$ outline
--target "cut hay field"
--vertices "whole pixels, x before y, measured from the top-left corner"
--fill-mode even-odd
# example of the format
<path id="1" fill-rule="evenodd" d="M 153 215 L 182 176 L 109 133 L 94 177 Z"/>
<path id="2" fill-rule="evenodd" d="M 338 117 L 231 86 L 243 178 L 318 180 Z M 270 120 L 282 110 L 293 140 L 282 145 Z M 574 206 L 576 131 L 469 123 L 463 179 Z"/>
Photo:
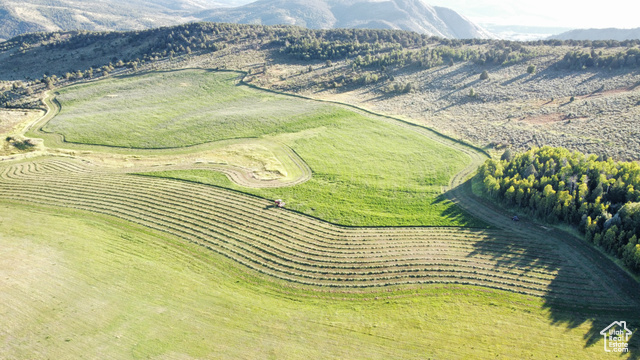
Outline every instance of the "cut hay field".
<path id="1" fill-rule="evenodd" d="M 45 150 L 29 158 L 0 161 L 0 324 L 0 354 L 9 358 L 258 358 L 289 359 L 312 358 L 379 359 L 551 358 L 592 359 L 603 358 L 601 329 L 613 321 L 626 320 L 637 331 L 638 284 L 628 288 L 611 265 L 557 231 L 540 230 L 535 223 L 512 223 L 508 216 L 477 199 L 461 183 L 485 157 L 469 147 L 438 136 L 428 130 L 342 106 L 270 93 L 235 84 L 233 73 L 185 70 L 109 79 L 60 89 L 59 104 L 30 133 L 43 136 Z M 260 112 L 249 109 L 258 100 L 276 105 Z M 199 84 L 193 92 L 181 95 L 181 83 Z M 632 359 L 638 354 L 638 336 L 631 338 Z M 184 118 L 171 111 L 188 101 Z M 273 206 L 274 197 L 287 201 L 285 210 Z M 130 135 L 138 131 L 154 135 L 144 139 Z M 113 104 L 114 98 L 141 100 Z M 236 104 L 240 118 L 226 104 Z M 296 107 L 289 118 L 286 103 Z"/>
<path id="2" fill-rule="evenodd" d="M 0 260 L 0 318 L 0 352 L 5 359 L 86 358 L 137 358 L 222 359 L 255 358 L 278 359 L 325 358 L 366 359 L 491 358 L 552 359 L 602 359 L 601 343 L 584 343 L 592 325 L 609 319 L 600 315 L 577 325 L 571 317 L 590 316 L 574 310 L 565 312 L 565 318 L 552 323 L 552 313 L 539 298 L 468 286 L 444 285 L 393 293 L 381 290 L 366 301 L 353 294 L 332 294 L 321 296 L 312 292 L 296 292 L 285 283 L 267 281 L 222 256 L 169 235 L 114 218 L 89 212 L 3 202 L 1 206 L 0 246 L 3 250 Z M 29 226 L 24 226 L 24 218 L 29 218 Z"/>
<path id="3" fill-rule="evenodd" d="M 272 207 L 269 201 L 204 185 L 147 177 L 102 173 L 97 169 L 79 162 L 47 159 L 12 165 L 0 170 L 0 198 L 81 209 L 114 216 L 177 236 L 204 246 L 258 272 L 308 288 L 365 288 L 411 284 L 464 283 L 595 306 L 609 303 L 611 296 L 596 281 L 580 273 L 580 264 L 572 264 L 551 245 L 539 240 L 519 237 L 503 231 L 456 228 L 349 228 L 333 225 L 285 210 Z"/>

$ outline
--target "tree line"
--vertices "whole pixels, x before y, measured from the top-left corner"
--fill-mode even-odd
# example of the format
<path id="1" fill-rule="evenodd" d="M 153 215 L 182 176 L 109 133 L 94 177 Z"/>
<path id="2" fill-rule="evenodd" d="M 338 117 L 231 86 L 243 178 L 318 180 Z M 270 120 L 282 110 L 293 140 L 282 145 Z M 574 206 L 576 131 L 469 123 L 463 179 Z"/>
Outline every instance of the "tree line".
<path id="1" fill-rule="evenodd" d="M 392 66 L 401 67 L 416 65 L 422 68 L 428 68 L 444 65 L 451 65 L 455 62 L 472 62 L 483 65 L 487 64 L 506 65 L 516 63 L 531 58 L 536 55 L 536 51 L 517 42 L 488 40 L 468 41 L 444 39 L 433 37 L 404 38 L 395 36 L 396 32 L 388 30 L 381 30 L 374 36 L 359 37 L 355 34 L 350 37 L 346 35 L 341 37 L 330 36 L 331 40 L 326 40 L 322 37 L 290 37 L 281 42 L 281 53 L 299 60 L 328 60 L 353 59 L 353 67 L 358 68 L 384 68 Z M 463 47 L 463 45 L 479 45 L 485 45 L 481 47 Z"/>
<path id="2" fill-rule="evenodd" d="M 607 68 L 616 69 L 625 67 L 626 68 L 640 68 L 640 49 L 636 48 L 631 48 L 623 52 L 619 52 L 615 54 L 603 55 L 602 51 L 597 52 L 593 48 L 590 52 L 576 51 L 570 51 L 566 53 L 563 59 L 558 62 L 558 67 L 567 69 L 578 70 L 590 68 Z"/>
<path id="3" fill-rule="evenodd" d="M 635 162 L 620 162 L 575 152 L 562 148 L 543 147 L 532 149 L 524 153 L 513 155 L 507 149 L 500 160 L 488 160 L 479 170 L 478 174 L 484 192 L 501 203 L 519 208 L 531 215 L 552 223 L 561 222 L 576 226 L 584 235 L 585 239 L 624 261 L 627 266 L 636 272 L 640 272 L 640 245 L 638 241 L 640 237 L 640 165 Z"/>

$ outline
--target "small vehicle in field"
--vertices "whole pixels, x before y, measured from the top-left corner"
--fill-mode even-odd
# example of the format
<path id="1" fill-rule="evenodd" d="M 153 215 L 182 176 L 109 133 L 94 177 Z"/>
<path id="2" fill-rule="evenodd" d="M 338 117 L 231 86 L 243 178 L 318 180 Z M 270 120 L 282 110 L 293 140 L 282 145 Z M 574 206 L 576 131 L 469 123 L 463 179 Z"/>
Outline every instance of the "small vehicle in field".
<path id="1" fill-rule="evenodd" d="M 285 202 L 283 200 L 279 199 L 278 199 L 276 200 L 275 201 L 275 205 L 276 207 L 283 208 L 285 206 Z"/>
<path id="2" fill-rule="evenodd" d="M 514 215 L 511 220 L 514 221 L 520 221 L 519 217 L 516 215 Z"/>

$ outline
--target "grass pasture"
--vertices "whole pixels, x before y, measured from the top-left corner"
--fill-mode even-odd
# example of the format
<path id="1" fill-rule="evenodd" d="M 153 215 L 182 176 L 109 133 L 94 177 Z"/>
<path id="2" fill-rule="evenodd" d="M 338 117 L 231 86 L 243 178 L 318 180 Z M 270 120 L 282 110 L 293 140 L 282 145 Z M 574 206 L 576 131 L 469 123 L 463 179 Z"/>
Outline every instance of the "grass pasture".
<path id="1" fill-rule="evenodd" d="M 519 223 L 473 197 L 463 182 L 485 156 L 420 128 L 346 107 L 278 95 L 234 84 L 234 73 L 187 70 L 101 80 L 60 90 L 61 113 L 44 118 L 31 132 L 42 133 L 51 155 L 0 163 L 0 250 L 0 358 L 224 358 L 466 359 L 471 358 L 594 359 L 603 357 L 601 329 L 613 321 L 627 320 L 636 333 L 637 305 L 633 288 L 624 289 L 617 273 L 571 241 L 525 220 Z M 273 207 L 274 197 L 287 201 L 285 210 Z M 260 113 L 250 108 L 257 101 L 267 104 Z M 638 352 L 638 336 L 632 337 L 631 349 Z"/>
<path id="2" fill-rule="evenodd" d="M 206 358 L 227 359 L 250 358 L 282 359 L 320 358 L 376 359 L 419 359 L 438 358 L 603 359 L 601 341 L 587 344 L 584 338 L 594 321 L 609 320 L 605 315 L 577 325 L 562 321 L 554 323 L 540 298 L 469 286 L 446 285 L 412 290 L 403 296 L 385 291 L 373 294 L 368 302 L 348 294 L 333 294 L 341 300 L 320 297 L 308 291 L 287 295 L 288 284 L 267 282 L 224 257 L 193 244 L 186 243 L 170 235 L 107 216 L 82 211 L 0 202 L 0 247 L 4 250 L 0 262 L 0 320 L 0 353 L 6 359 L 85 358 Z M 575 311 L 566 311 L 567 319 L 576 316 Z M 23 218 L 30 218 L 28 226 L 22 222 Z"/>
<path id="3" fill-rule="evenodd" d="M 487 225 L 474 219 L 442 197 L 442 190 L 453 176 L 467 166 L 471 160 L 466 154 L 398 123 L 364 114 L 344 107 L 270 93 L 234 84 L 237 73 L 186 70 L 182 71 L 149 73 L 141 76 L 108 79 L 62 89 L 56 99 L 61 103 L 60 113 L 44 125 L 44 130 L 63 135 L 66 141 L 85 144 L 83 149 L 90 149 L 90 144 L 137 148 L 167 148 L 254 137 L 267 142 L 284 145 L 294 150 L 314 172 L 311 180 L 295 186 L 283 188 L 254 189 L 235 185 L 216 172 L 203 170 L 175 170 L 168 172 L 158 172 L 152 175 L 197 181 L 234 189 L 271 199 L 283 198 L 290 208 L 335 223 L 357 226 L 403 226 L 414 225 L 483 227 Z"/>
<path id="4" fill-rule="evenodd" d="M 442 190 L 452 176 L 465 166 L 465 155 L 403 128 L 363 117 L 353 119 L 343 116 L 330 130 L 321 128 L 312 132 L 286 133 L 269 138 L 275 142 L 281 142 L 294 149 L 313 171 L 313 177 L 308 181 L 293 187 L 260 189 L 238 186 L 217 172 L 204 170 L 182 170 L 154 172 L 147 175 L 194 181 L 229 188 L 270 199 L 282 198 L 286 200 L 289 208 L 334 223 L 356 226 L 461 226 L 482 227 L 487 225 L 469 216 L 442 197 Z"/>
<path id="5" fill-rule="evenodd" d="M 316 121 L 331 114 L 323 114 L 321 103 L 303 102 L 291 97 L 277 96 L 233 84 L 239 73 L 190 70 L 186 71 L 156 72 L 135 76 L 117 77 L 89 83 L 71 86 L 60 90 L 56 98 L 62 105 L 59 114 L 44 126 L 43 131 L 62 134 L 67 142 L 94 145 L 103 145 L 128 148 L 152 149 L 184 147 L 226 139 L 255 137 L 307 127 L 306 123 Z"/>

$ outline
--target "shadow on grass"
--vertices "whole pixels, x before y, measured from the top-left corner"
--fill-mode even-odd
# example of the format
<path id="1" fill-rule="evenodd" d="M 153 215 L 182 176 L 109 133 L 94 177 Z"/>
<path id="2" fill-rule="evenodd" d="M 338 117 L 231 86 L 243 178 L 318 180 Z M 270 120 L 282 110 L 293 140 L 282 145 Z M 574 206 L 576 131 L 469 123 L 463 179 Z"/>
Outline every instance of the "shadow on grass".
<path id="1" fill-rule="evenodd" d="M 584 335 L 584 347 L 593 347 L 594 354 L 600 353 L 605 354 L 603 336 L 599 332 L 615 321 L 626 321 L 628 329 L 633 332 L 629 344 L 629 359 L 640 359 L 640 337 L 637 333 L 640 329 L 640 284 L 603 254 L 582 240 L 568 233 L 534 221 L 525 217 L 519 222 L 512 221 L 513 212 L 499 207 L 484 199 L 476 197 L 471 191 L 470 181 L 446 193 L 444 197 L 458 200 L 462 208 L 472 215 L 502 231 L 500 235 L 490 237 L 472 244 L 473 249 L 467 256 L 471 259 L 475 257 L 490 258 L 495 268 L 506 269 L 514 269 L 535 275 L 542 274 L 551 279 L 549 283 L 543 286 L 544 309 L 548 310 L 550 324 L 574 328 L 588 326 L 588 330 Z"/>
<path id="2" fill-rule="evenodd" d="M 547 287 L 547 292 L 544 296 L 544 308 L 548 310 L 549 322 L 554 325 L 562 326 L 572 329 L 587 325 L 588 329 L 584 336 L 584 348 L 593 347 L 593 352 L 604 352 L 601 331 L 614 321 L 626 321 L 634 335 L 630 338 L 629 347 L 632 359 L 640 359 L 640 339 L 637 335 L 640 313 L 637 308 L 633 308 L 633 299 L 615 286 L 610 286 L 611 290 L 602 289 L 602 284 L 592 280 L 589 275 L 582 273 L 568 257 L 560 256 L 555 260 L 552 256 L 554 249 L 540 241 L 525 241 L 532 238 L 524 238 L 520 241 L 515 240 L 509 245 L 496 246 L 494 239 L 488 239 L 474 244 L 474 251 L 467 257 L 488 256 L 495 262 L 495 268 L 506 269 L 516 268 L 528 273 L 550 272 L 556 275 Z M 610 277 L 603 274 L 603 280 L 609 284 L 615 283 Z M 616 266 L 611 261 L 604 266 Z M 553 242 L 555 237 L 550 236 L 548 240 Z M 579 261 L 589 262 L 584 257 Z M 626 303 L 626 306 L 619 306 Z"/>
<path id="3" fill-rule="evenodd" d="M 448 206 L 443 211 L 439 213 L 439 216 L 446 219 L 451 221 L 451 223 L 464 224 L 460 226 L 475 228 L 482 228 L 487 229 L 492 228 L 491 224 L 475 216 L 474 216 L 463 208 L 458 206 Z M 440 205 L 451 201 L 444 195 L 438 195 L 431 203 L 431 205 Z"/>

